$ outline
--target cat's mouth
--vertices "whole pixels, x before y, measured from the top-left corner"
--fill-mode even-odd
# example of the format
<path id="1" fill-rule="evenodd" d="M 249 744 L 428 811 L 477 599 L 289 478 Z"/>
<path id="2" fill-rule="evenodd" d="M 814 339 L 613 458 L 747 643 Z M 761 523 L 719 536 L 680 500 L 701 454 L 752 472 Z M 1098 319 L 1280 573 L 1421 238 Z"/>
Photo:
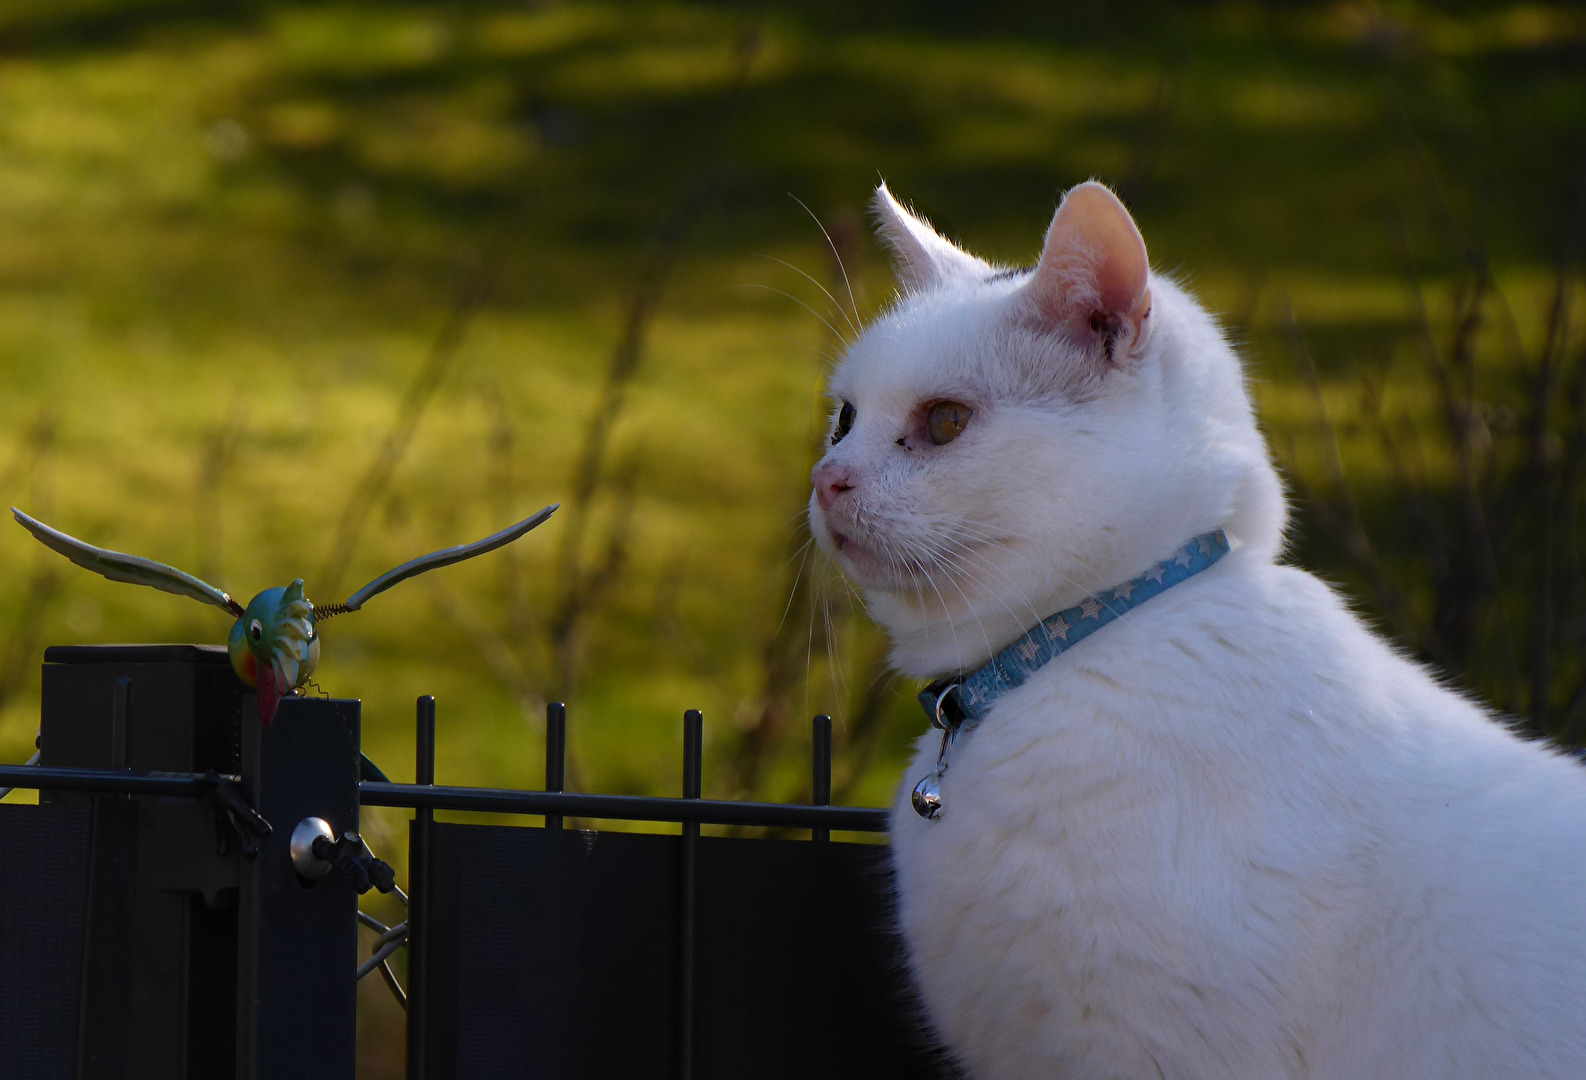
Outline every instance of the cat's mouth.
<path id="1" fill-rule="evenodd" d="M 892 564 L 878 552 L 844 533 L 828 527 L 834 549 L 864 578 L 880 578 L 886 576 L 885 572 Z"/>
<path id="2" fill-rule="evenodd" d="M 862 547 L 851 538 L 835 529 L 831 529 L 830 532 L 834 546 L 838 552 L 847 554 L 851 557 L 858 551 L 869 555 L 868 549 Z"/>

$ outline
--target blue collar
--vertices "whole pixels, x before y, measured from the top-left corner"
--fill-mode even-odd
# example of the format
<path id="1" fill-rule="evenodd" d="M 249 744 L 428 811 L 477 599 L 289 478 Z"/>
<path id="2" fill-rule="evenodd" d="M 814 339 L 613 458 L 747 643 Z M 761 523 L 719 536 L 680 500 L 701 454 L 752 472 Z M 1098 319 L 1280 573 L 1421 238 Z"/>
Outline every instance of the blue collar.
<path id="1" fill-rule="evenodd" d="M 933 682 L 919 694 L 919 700 L 932 724 L 944 731 L 943 744 L 935 773 L 915 787 L 914 804 L 920 815 L 934 819 L 941 809 L 938 782 L 946 767 L 948 747 L 977 728 L 1000 695 L 1023 684 L 1034 672 L 1084 638 L 1141 604 L 1216 563 L 1231 548 L 1224 532 L 1220 529 L 1197 537 L 1135 579 L 1083 601 L 1078 605 L 1047 617 L 981 667 L 966 675 L 944 677 Z"/>

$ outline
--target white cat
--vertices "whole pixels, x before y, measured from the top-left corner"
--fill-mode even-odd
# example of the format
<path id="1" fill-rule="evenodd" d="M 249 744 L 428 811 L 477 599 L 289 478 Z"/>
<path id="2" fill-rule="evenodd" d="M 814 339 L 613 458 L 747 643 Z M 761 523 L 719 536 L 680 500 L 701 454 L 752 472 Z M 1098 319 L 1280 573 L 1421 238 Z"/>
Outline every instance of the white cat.
<path id="1" fill-rule="evenodd" d="M 906 287 L 896 306 L 862 333 L 835 373 L 833 443 L 813 474 L 812 529 L 893 637 L 895 666 L 918 678 L 969 673 L 1046 617 L 1129 582 L 1197 536 L 1224 529 L 1234 549 L 1217 563 L 1106 624 L 996 699 L 979 727 L 950 748 L 937 820 L 919 816 L 908 793 L 936 762 L 941 736 L 923 738 L 893 817 L 901 925 L 931 1023 L 975 1080 L 1174 1080 L 1586 1078 L 1586 769 L 1522 738 L 1373 635 L 1318 579 L 1278 562 L 1285 520 L 1284 496 L 1252 414 L 1238 360 L 1210 317 L 1175 283 L 1149 272 L 1143 240 L 1125 208 L 1104 186 L 1088 182 L 1067 193 L 1033 270 L 1002 271 L 953 246 L 879 188 L 874 206 Z"/>

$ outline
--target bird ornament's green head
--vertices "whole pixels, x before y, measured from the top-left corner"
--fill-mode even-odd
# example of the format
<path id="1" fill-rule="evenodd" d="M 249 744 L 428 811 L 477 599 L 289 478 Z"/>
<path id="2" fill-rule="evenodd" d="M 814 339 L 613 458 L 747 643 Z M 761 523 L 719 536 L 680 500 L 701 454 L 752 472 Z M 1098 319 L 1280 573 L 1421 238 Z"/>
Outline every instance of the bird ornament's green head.
<path id="1" fill-rule="evenodd" d="M 233 625 L 228 642 L 231 665 L 244 684 L 258 690 L 260 715 L 267 726 L 280 697 L 288 695 L 307 684 L 317 666 L 321 649 L 315 625 L 313 604 L 305 598 L 303 579 L 296 579 L 289 586 L 266 589 L 253 598 Z"/>

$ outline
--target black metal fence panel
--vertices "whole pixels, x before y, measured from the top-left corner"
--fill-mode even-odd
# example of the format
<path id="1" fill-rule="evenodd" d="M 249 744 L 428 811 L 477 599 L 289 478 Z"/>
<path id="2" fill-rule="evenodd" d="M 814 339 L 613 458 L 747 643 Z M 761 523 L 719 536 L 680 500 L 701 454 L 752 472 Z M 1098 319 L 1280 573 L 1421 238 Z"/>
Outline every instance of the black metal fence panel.
<path id="1" fill-rule="evenodd" d="M 708 838 L 699 841 L 696 976 L 696 1077 L 711 1080 L 758 1075 L 769 1077 L 932 1077 L 948 1075 L 926 1038 L 904 971 L 892 910 L 890 849 L 878 845 Z"/>
<path id="2" fill-rule="evenodd" d="M 670 1077 L 675 1056 L 676 1008 L 677 837 L 439 824 L 435 825 L 429 919 L 431 934 L 428 1016 L 430 1023 L 428 1079 L 513 1077 Z"/>
<path id="3" fill-rule="evenodd" d="M 88 859 L 91 825 L 90 811 L 83 807 L 0 806 L 0 1076 L 38 1080 L 74 1080 L 77 1074 L 78 1012 L 82 986 L 82 945 L 88 893 Z"/>
<path id="4" fill-rule="evenodd" d="M 689 1080 L 907 1077 L 912 1080 L 952 1075 L 917 1023 L 891 924 L 886 848 L 874 845 L 704 837 L 697 840 L 693 956 L 684 956 L 683 837 L 440 823 L 433 830 L 427 986 L 426 1080 L 679 1078 L 680 1022 L 692 1040 Z"/>
<path id="5" fill-rule="evenodd" d="M 361 779 L 358 702 L 290 697 L 264 727 L 221 650 L 193 646 L 59 647 L 46 652 L 40 766 L 0 766 L 0 784 L 41 789 L 40 806 L 0 806 L 0 1080 L 350 1079 L 355 1073 L 356 981 L 406 941 L 409 1075 L 416 1079 L 526 1077 L 715 1080 L 811 1076 L 928 1079 L 953 1073 L 918 1024 L 893 928 L 885 846 L 831 843 L 831 829 L 884 830 L 884 810 L 830 806 L 830 719 L 813 720 L 811 805 L 702 800 L 703 716 L 693 709 L 684 715 L 682 799 L 562 793 L 565 708 L 548 709 L 546 792 L 435 786 L 435 701 L 419 699 L 414 785 Z M 393 875 L 356 837 L 361 803 L 413 808 L 408 921 L 389 930 L 357 911 L 357 889 L 394 889 Z M 546 828 L 435 823 L 434 811 L 486 810 L 543 816 Z M 680 836 L 564 830 L 567 818 L 676 822 Z M 809 841 L 701 837 L 701 824 L 807 829 Z M 388 935 L 381 956 L 358 966 L 358 919 Z"/>

